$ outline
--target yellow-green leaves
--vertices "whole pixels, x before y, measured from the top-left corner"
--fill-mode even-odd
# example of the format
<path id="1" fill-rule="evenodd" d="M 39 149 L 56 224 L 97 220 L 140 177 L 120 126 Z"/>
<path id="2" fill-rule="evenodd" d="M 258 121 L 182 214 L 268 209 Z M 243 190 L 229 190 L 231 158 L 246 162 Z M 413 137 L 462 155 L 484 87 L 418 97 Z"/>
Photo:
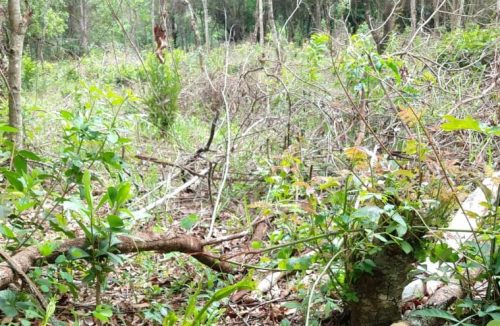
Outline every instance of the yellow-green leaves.
<path id="1" fill-rule="evenodd" d="M 489 127 L 479 121 L 475 119 L 470 116 L 468 116 L 463 119 L 458 119 L 453 116 L 449 115 L 445 115 L 443 118 L 447 121 L 441 125 L 441 128 L 446 131 L 450 131 L 469 130 L 480 132 L 489 135 L 496 136 L 500 136 L 500 127 L 496 126 Z"/>

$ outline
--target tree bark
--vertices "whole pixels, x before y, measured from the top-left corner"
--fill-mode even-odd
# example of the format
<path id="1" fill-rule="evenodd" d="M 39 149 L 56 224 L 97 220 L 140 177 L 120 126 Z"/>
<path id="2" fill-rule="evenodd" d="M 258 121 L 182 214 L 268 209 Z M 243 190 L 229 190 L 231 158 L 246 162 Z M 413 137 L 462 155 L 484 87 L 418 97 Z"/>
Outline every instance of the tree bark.
<path id="1" fill-rule="evenodd" d="M 321 31 L 322 27 L 321 25 L 322 17 L 322 1 L 320 0 L 316 0 L 314 7 L 314 24 L 317 31 Z"/>
<path id="2" fill-rule="evenodd" d="M 390 35 L 394 28 L 396 15 L 395 14 L 397 7 L 397 3 L 393 3 L 392 1 L 385 1 L 380 4 L 382 10 L 377 10 L 379 24 L 384 24 L 380 30 L 380 26 L 378 27 L 373 26 L 373 21 L 371 13 L 371 9 L 369 5 L 365 9 L 365 18 L 371 31 L 372 36 L 376 44 L 378 54 L 382 54 L 385 50 L 390 40 Z"/>
<path id="3" fill-rule="evenodd" d="M 436 11 L 434 17 L 434 28 L 437 29 L 440 27 L 440 20 L 439 5 L 439 0 L 433 0 L 433 10 Z"/>
<path id="4" fill-rule="evenodd" d="M 277 57 L 278 62 L 281 62 L 281 53 L 279 37 L 276 26 L 274 18 L 273 0 L 268 0 L 268 15 L 269 23 L 271 27 L 273 42 L 275 46 Z"/>
<path id="5" fill-rule="evenodd" d="M 80 47 L 82 54 L 87 54 L 88 52 L 88 9 L 87 0 L 80 0 L 79 2 L 80 18 Z"/>
<path id="6" fill-rule="evenodd" d="M 413 267 L 415 260 L 412 254 L 407 255 L 397 246 L 387 247 L 373 258 L 376 265 L 371 274 L 367 273 L 362 274 L 353 284 L 353 288 L 358 297 L 358 301 L 354 302 L 350 305 L 351 321 L 351 325 L 387 326 L 400 319 L 401 315 L 399 304 L 402 292 L 407 282 L 407 276 Z"/>
<path id="7" fill-rule="evenodd" d="M 417 28 L 417 11 L 416 0 L 410 0 L 410 4 L 411 22 L 411 29 L 414 34 Z"/>
<path id="8" fill-rule="evenodd" d="M 11 139 L 19 147 L 23 147 L 23 124 L 21 100 L 21 84 L 22 62 L 23 48 L 24 40 L 31 15 L 31 11 L 27 10 L 23 17 L 21 13 L 21 5 L 20 0 L 8 0 L 8 6 L 9 26 L 11 33 L 10 37 L 9 52 L 8 80 L 9 88 L 9 125 L 17 129 L 17 133 L 12 134 Z"/>
<path id="9" fill-rule="evenodd" d="M 220 261 L 208 254 L 203 252 L 203 248 L 206 244 L 199 239 L 191 236 L 174 237 L 170 238 L 165 236 L 146 233 L 139 233 L 132 237 L 128 236 L 119 236 L 120 243 L 116 245 L 117 251 L 122 254 L 149 251 L 154 251 L 166 253 L 171 252 L 180 252 L 188 254 L 202 263 L 217 271 L 228 273 L 232 272 L 233 270 L 230 264 Z M 57 249 L 48 257 L 42 257 L 39 252 L 37 245 L 32 246 L 25 249 L 10 257 L 22 271 L 26 272 L 38 262 L 52 263 L 59 255 L 64 254 L 72 248 L 87 249 L 89 246 L 85 238 L 78 238 L 60 242 Z M 4 262 L 0 264 L 0 289 L 4 289 L 15 280 L 16 275 L 8 263 Z"/>
<path id="10" fill-rule="evenodd" d="M 201 44 L 201 39 L 195 14 L 193 8 L 189 0 L 184 0 L 184 3 L 187 5 L 190 17 L 190 21 L 191 27 L 193 30 L 195 38 L 195 43 L 196 47 L 199 52 L 199 61 L 200 67 L 203 71 L 204 67 L 204 57 L 203 50 Z"/>
<path id="11" fill-rule="evenodd" d="M 209 16 L 208 5 L 207 1 L 209 0 L 202 0 L 203 9 L 204 19 L 204 26 L 205 42 L 205 46 L 207 53 L 210 49 L 210 44 L 209 25 Z"/>
<path id="12" fill-rule="evenodd" d="M 6 14 L 4 7 L 3 8 L 0 4 L 0 69 L 3 69 L 4 59 L 7 58 L 7 44 L 4 42 L 8 41 L 5 39 L 4 26 Z"/>
<path id="13" fill-rule="evenodd" d="M 499 24 L 500 24 L 500 0 L 497 0 L 496 7 L 496 23 Z"/>
<path id="14" fill-rule="evenodd" d="M 464 17 L 463 16 L 464 14 L 465 0 L 458 0 L 458 4 L 456 20 L 456 28 L 462 28 L 463 26 Z"/>
<path id="15" fill-rule="evenodd" d="M 263 0 L 258 0 L 258 15 L 259 35 L 259 43 L 262 48 L 264 45 L 264 15 Z"/>
<path id="16" fill-rule="evenodd" d="M 88 7 L 87 0 L 73 0 L 68 3 L 69 22 L 68 20 L 69 31 L 73 38 L 78 41 L 78 55 L 83 55 L 88 53 Z"/>

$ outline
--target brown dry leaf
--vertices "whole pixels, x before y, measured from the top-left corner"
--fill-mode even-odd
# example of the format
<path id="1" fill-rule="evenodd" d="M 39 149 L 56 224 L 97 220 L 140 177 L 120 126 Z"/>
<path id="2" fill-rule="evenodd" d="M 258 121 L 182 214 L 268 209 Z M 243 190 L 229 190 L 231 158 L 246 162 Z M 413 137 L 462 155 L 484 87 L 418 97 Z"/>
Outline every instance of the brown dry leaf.
<path id="1" fill-rule="evenodd" d="M 402 121 L 410 127 L 416 125 L 421 118 L 424 111 L 420 111 L 420 112 L 413 108 L 407 107 L 409 108 L 400 108 L 398 115 Z"/>

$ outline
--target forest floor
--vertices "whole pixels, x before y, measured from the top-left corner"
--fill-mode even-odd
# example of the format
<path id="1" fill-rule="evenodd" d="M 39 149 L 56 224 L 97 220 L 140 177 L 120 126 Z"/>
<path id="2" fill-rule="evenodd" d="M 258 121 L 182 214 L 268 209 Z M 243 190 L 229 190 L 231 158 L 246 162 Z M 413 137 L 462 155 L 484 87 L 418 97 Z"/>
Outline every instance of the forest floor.
<path id="1" fill-rule="evenodd" d="M 224 47 L 216 48 L 206 58 L 207 72 L 200 70 L 196 53 L 180 53 L 181 88 L 177 118 L 168 131 L 162 131 L 152 123 L 144 100 L 150 92 L 141 62 L 133 53 L 95 53 L 78 60 L 39 63 L 25 59 L 25 112 L 28 148 L 46 157 L 58 157 L 65 146 L 62 111 L 90 110 L 87 105 L 95 107 L 96 125 L 106 125 L 114 116 L 107 103 L 117 94 L 127 99 L 117 118 L 117 131 L 130 142 L 117 153 L 124 162 L 124 170 L 131 182 L 134 194 L 127 205 L 138 217 L 128 222 L 129 233 L 144 232 L 176 237 L 186 235 L 205 239 L 210 228 L 213 210 L 217 209 L 212 238 L 218 239 L 247 230 L 262 217 L 265 233 L 255 235 L 255 229 L 243 237 L 209 247 L 207 251 L 239 262 L 234 274 L 218 274 L 186 254 L 144 252 L 127 255 L 122 264 L 114 267 L 102 292 L 102 301 L 114 308 L 110 323 L 134 325 L 161 324 L 170 311 L 184 312 L 194 298 L 197 305 L 207 302 L 216 291 L 243 279 L 252 266 L 259 266 L 252 276 L 257 280 L 277 276 L 276 257 L 266 254 L 252 254 L 253 250 L 295 240 L 287 233 L 300 233 L 302 226 L 312 221 L 309 204 L 301 198 L 287 194 L 285 185 L 277 192 L 274 186 L 281 170 L 300 168 L 305 180 L 323 182 L 330 177 L 342 179 L 353 167 L 346 158 L 346 148 L 360 148 L 367 158 L 386 164 L 391 156 L 408 160 L 406 173 L 420 173 L 420 184 L 444 185 L 442 165 L 446 167 L 462 200 L 475 187 L 474 182 L 500 168 L 500 138 L 467 131 L 450 133 L 440 129 L 443 115 L 470 116 L 491 126 L 500 124 L 499 89 L 490 87 L 499 81 L 500 62 L 498 53 L 483 64 L 461 67 L 447 67 L 437 61 L 444 55 L 450 55 L 443 40 L 424 39 L 417 40 L 418 48 L 405 56 L 396 54 L 401 37 L 378 59 L 384 66 L 377 75 L 371 75 L 367 41 L 355 38 L 341 52 L 320 41 L 312 41 L 302 46 L 284 45 L 285 60 L 281 63 L 263 56 L 264 50 L 249 44 L 230 45 L 228 57 Z M 318 277 L 320 262 L 316 261 L 306 270 L 285 272 L 277 285 L 264 291 L 237 292 L 210 307 L 209 313 L 216 325 L 302 325 L 306 311 L 304 303 L 311 287 Z M 80 292 L 74 296 L 69 291 L 61 295 L 57 303 L 57 320 L 88 325 L 96 323 L 91 315 L 96 303 L 94 288 L 83 285 L 84 268 L 72 270 L 72 281 Z M 339 293 L 318 286 L 318 293 L 328 294 L 326 299 L 313 302 L 312 315 L 323 325 L 333 325 L 344 306 Z M 101 184 L 91 189 L 97 198 L 115 176 L 101 167 L 95 172 Z M 414 124 L 408 100 L 425 122 L 426 132 Z M 39 232 L 34 236 L 39 241 L 60 238 L 60 234 Z M 36 282 L 43 285 L 55 270 L 48 268 Z M 364 178 L 379 172 L 362 167 L 355 171 Z M 289 253 L 291 257 L 306 259 L 310 247 L 301 252 Z M 177 188 L 198 177 L 188 189 L 177 193 Z M 68 226 L 79 236 L 84 235 L 75 223 Z M 381 89 L 378 77 L 388 84 L 389 89 Z M 432 145 L 439 151 L 439 159 L 432 155 Z M 391 149 L 388 153 L 380 148 L 379 141 Z M 419 160 L 420 172 L 410 167 Z M 200 151 L 212 137 L 210 148 Z M 369 89 L 366 93 L 359 91 L 360 84 Z M 212 123 L 217 127 L 212 135 Z"/>

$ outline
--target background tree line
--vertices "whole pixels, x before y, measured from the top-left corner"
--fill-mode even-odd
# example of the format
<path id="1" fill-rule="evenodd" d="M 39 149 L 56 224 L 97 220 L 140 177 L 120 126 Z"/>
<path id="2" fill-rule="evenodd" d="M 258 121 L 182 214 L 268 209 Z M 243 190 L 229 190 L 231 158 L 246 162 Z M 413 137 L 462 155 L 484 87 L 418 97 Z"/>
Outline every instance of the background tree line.
<path id="1" fill-rule="evenodd" d="M 95 48 L 106 46 L 129 46 L 143 48 L 153 43 L 152 28 L 163 20 L 168 33 L 169 46 L 177 48 L 188 49 L 197 43 L 192 28 L 190 7 L 192 8 L 199 34 L 206 45 L 223 41 L 227 33 L 233 41 L 251 40 L 263 43 L 275 25 L 281 39 L 300 44 L 315 31 L 326 32 L 333 35 L 357 32 L 359 28 L 370 28 L 375 30 L 374 37 L 378 45 L 394 29 L 416 28 L 430 18 L 425 27 L 443 29 L 459 28 L 471 23 L 486 24 L 492 22 L 500 7 L 499 0 L 374 0 L 370 1 L 352 0 L 249 0 L 245 1 L 233 0 L 42 0 L 28 2 L 32 12 L 32 17 L 26 37 L 26 48 L 33 57 L 50 59 L 67 55 L 79 56 Z M 7 37 L 9 33 L 6 16 L 7 0 L 0 0 L 0 21 L 2 28 L 0 39 L 2 55 L 5 61 Z M 384 23 L 384 28 L 378 28 Z"/>

